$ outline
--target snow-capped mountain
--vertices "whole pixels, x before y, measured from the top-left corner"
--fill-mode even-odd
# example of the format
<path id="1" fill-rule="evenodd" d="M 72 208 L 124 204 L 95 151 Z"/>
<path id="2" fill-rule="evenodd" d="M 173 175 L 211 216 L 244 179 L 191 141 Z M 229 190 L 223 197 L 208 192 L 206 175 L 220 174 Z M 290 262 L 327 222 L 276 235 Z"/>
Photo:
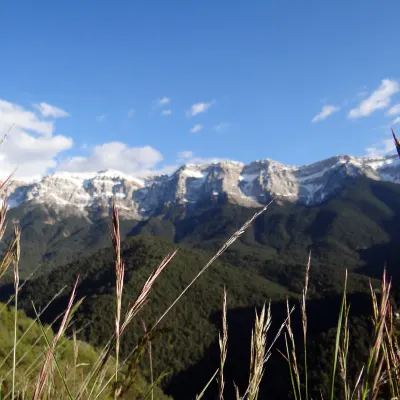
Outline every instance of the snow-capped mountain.
<path id="1" fill-rule="evenodd" d="M 379 158 L 359 158 L 348 156 L 337 156 L 315 163 L 299 167 L 285 165 L 268 159 L 245 164 L 231 161 L 200 165 L 188 164 L 183 166 L 170 176 L 165 175 L 139 178 L 114 171 L 87 174 L 79 173 L 58 173 L 44 177 L 42 180 L 33 182 L 12 181 L 7 189 L 8 200 L 10 207 L 16 207 L 24 203 L 43 204 L 59 211 L 86 215 L 91 218 L 108 215 L 108 209 L 112 198 L 116 198 L 123 216 L 136 219 L 146 219 L 171 204 L 179 204 L 192 207 L 201 202 L 226 196 L 228 201 L 248 207 L 257 207 L 269 201 L 272 197 L 283 198 L 288 201 L 311 205 L 315 205 L 332 196 L 339 191 L 355 177 L 364 176 L 372 179 L 400 183 L 400 161 L 396 155 Z"/>

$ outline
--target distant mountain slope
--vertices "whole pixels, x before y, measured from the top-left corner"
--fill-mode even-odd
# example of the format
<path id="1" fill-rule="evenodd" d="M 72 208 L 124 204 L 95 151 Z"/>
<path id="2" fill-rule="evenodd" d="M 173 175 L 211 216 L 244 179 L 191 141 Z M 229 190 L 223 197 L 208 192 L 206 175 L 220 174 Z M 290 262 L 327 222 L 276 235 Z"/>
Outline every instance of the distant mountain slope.
<path id="1" fill-rule="evenodd" d="M 339 156 L 301 167 L 288 166 L 268 159 L 245 164 L 232 161 L 222 161 L 218 163 L 199 165 L 188 164 L 183 166 L 170 176 L 159 176 L 140 178 L 126 175 L 116 171 L 107 171 L 96 174 L 78 174 L 60 173 L 48 176 L 37 182 L 12 182 L 8 189 L 9 203 L 13 207 L 28 203 L 43 204 L 52 208 L 62 215 L 74 215 L 85 216 L 91 219 L 98 219 L 107 215 L 111 197 L 117 198 L 123 215 L 127 218 L 142 220 L 159 214 L 161 210 L 174 204 L 180 204 L 190 211 L 205 201 L 215 201 L 224 197 L 231 203 L 247 207 L 257 207 L 268 202 L 271 197 L 277 197 L 301 204 L 316 205 L 330 198 L 339 192 L 356 177 L 366 177 L 376 180 L 400 183 L 400 161 L 396 155 L 380 158 L 359 158 L 348 156 Z"/>
<path id="2" fill-rule="evenodd" d="M 289 283 L 294 266 L 299 264 L 303 265 L 311 249 L 314 267 L 324 269 L 334 269 L 360 271 L 380 278 L 385 261 L 390 273 L 397 274 L 398 260 L 395 249 L 399 248 L 400 240 L 400 185 L 363 178 L 358 178 L 333 198 L 317 206 L 306 206 L 277 200 L 263 215 L 258 218 L 242 237 L 224 256 L 224 260 L 248 268 L 283 284 Z M 189 215 L 182 209 L 174 209 L 168 212 L 162 217 L 155 217 L 137 224 L 131 233 L 154 236 L 162 236 L 189 246 L 215 250 L 253 214 L 254 210 L 224 202 L 218 204 L 204 205 Z"/>
<path id="3" fill-rule="evenodd" d="M 223 257 L 226 261 L 245 267 L 275 281 L 286 285 L 298 264 L 303 265 L 311 249 L 315 267 L 359 270 L 364 273 L 379 277 L 386 260 L 390 272 L 397 274 L 397 266 L 400 260 L 396 249 L 400 242 L 399 226 L 400 222 L 400 185 L 361 177 L 354 180 L 334 197 L 314 206 L 297 204 L 277 199 L 264 214 L 258 218 L 243 236 Z M 43 271 L 89 255 L 110 244 L 108 218 L 93 220 L 83 216 L 61 215 L 54 209 L 43 204 L 28 203 L 9 210 L 9 220 L 19 222 L 22 227 L 22 271 L 25 276 L 40 264 Z M 189 212 L 184 205 L 175 204 L 160 210 L 158 215 L 144 220 L 121 219 L 121 233 L 123 237 L 140 235 L 161 237 L 171 241 L 206 250 L 215 250 L 254 213 L 254 209 L 230 203 L 225 197 L 216 201 L 205 201 Z"/>

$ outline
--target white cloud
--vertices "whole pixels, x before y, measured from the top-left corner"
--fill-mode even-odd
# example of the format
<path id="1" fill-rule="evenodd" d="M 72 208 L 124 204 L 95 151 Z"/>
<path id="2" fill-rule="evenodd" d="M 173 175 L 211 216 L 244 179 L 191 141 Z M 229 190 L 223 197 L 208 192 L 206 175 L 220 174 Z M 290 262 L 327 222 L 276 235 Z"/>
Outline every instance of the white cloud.
<path id="1" fill-rule="evenodd" d="M 56 159 L 60 152 L 64 151 L 72 147 L 73 143 L 72 139 L 61 135 L 53 135 L 54 127 L 54 123 L 43 120 L 35 113 L 20 106 L 0 99 L 0 137 L 6 137 L 0 148 L 0 175 L 2 179 L 7 176 L 17 167 L 15 178 L 20 179 L 25 179 L 38 178 L 47 173 L 49 169 L 56 167 L 57 164 Z"/>
<path id="2" fill-rule="evenodd" d="M 13 125 L 17 128 L 25 129 L 31 131 L 41 134 L 46 135 L 51 135 L 53 131 L 53 122 L 44 121 L 37 117 L 35 113 L 31 111 L 28 111 L 21 107 L 17 105 L 0 99 L 0 117 L 1 115 L 0 124 L 10 127 Z"/>
<path id="3" fill-rule="evenodd" d="M 177 154 L 177 158 L 176 162 L 178 165 L 187 164 L 205 164 L 216 163 L 222 161 L 222 159 L 218 158 L 207 158 L 199 157 L 195 156 L 194 152 L 190 151 L 182 151 Z"/>
<path id="4" fill-rule="evenodd" d="M 132 108 L 130 109 L 129 109 L 127 114 L 128 118 L 132 118 L 134 116 L 135 112 L 136 111 Z"/>
<path id="5" fill-rule="evenodd" d="M 192 117 L 201 113 L 205 112 L 212 106 L 217 102 L 214 100 L 211 101 L 207 103 L 199 103 L 193 104 L 189 110 L 187 111 L 186 112 L 187 117 Z"/>
<path id="6" fill-rule="evenodd" d="M 190 131 L 192 133 L 196 133 L 201 131 L 204 127 L 204 126 L 200 124 L 197 124 L 193 126 Z"/>
<path id="7" fill-rule="evenodd" d="M 323 120 L 327 118 L 327 117 L 340 110 L 340 107 L 332 105 L 324 105 L 319 113 L 313 117 L 312 122 L 315 122 Z"/>
<path id="8" fill-rule="evenodd" d="M 231 127 L 231 124 L 227 122 L 221 122 L 221 123 L 214 125 L 213 128 L 216 132 L 221 133 L 225 131 Z"/>
<path id="9" fill-rule="evenodd" d="M 64 160 L 57 169 L 61 171 L 78 172 L 94 172 L 111 169 L 130 174 L 145 174 L 157 166 L 163 159 L 161 153 L 157 150 L 149 146 L 139 147 L 130 147 L 123 143 L 119 142 L 111 142 L 95 146 L 88 157 L 73 157 L 68 160 Z"/>
<path id="10" fill-rule="evenodd" d="M 162 116 L 171 116 L 172 114 L 172 110 L 170 109 L 165 109 L 167 110 L 162 110 L 161 113 Z"/>
<path id="11" fill-rule="evenodd" d="M 393 151 L 394 147 L 393 141 L 390 137 L 390 139 L 385 139 L 381 140 L 381 142 L 374 147 L 370 147 L 365 149 L 367 156 L 372 157 L 379 157 L 384 156 Z"/>
<path id="12" fill-rule="evenodd" d="M 396 117 L 392 122 L 392 123 L 390 124 L 395 125 L 400 123 L 400 117 Z"/>
<path id="13" fill-rule="evenodd" d="M 178 156 L 178 160 L 186 160 L 191 158 L 194 157 L 194 153 L 191 151 L 181 151 L 183 152 L 179 152 L 177 156 Z"/>
<path id="14" fill-rule="evenodd" d="M 383 79 L 378 89 L 377 89 L 367 98 L 360 103 L 359 106 L 351 110 L 348 115 L 349 118 L 353 119 L 367 116 L 371 114 L 376 110 L 383 109 L 389 106 L 391 98 L 395 93 L 399 92 L 400 88 L 399 83 L 396 81 L 388 79 Z"/>
<path id="15" fill-rule="evenodd" d="M 44 102 L 42 102 L 37 104 L 33 104 L 33 105 L 40 113 L 43 117 L 60 118 L 66 117 L 71 115 L 62 109 Z"/>
<path id="16" fill-rule="evenodd" d="M 387 111 L 386 115 L 387 114 L 388 116 L 392 116 L 399 115 L 400 113 L 400 104 L 397 104 L 393 106 Z"/>
<path id="17" fill-rule="evenodd" d="M 159 100 L 159 105 L 162 106 L 166 105 L 170 103 L 170 98 L 166 97 L 164 97 Z"/>
<path id="18" fill-rule="evenodd" d="M 169 104 L 170 104 L 171 100 L 169 97 L 163 97 L 154 101 L 153 109 L 154 108 L 160 108 L 165 106 Z"/>
<path id="19" fill-rule="evenodd" d="M 96 117 L 97 122 L 101 122 L 100 123 L 104 121 L 106 119 L 106 115 L 104 114 L 102 115 L 100 115 L 96 116 Z"/>

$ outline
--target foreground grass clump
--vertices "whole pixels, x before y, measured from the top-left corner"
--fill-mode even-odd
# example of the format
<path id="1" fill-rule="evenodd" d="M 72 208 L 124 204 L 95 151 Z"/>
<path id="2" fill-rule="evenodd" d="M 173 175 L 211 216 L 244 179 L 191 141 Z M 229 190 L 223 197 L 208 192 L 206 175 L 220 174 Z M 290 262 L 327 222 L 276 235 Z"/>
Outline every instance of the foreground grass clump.
<path id="1" fill-rule="evenodd" d="M 15 398 L 32 398 L 37 382 L 37 377 L 42 367 L 47 350 L 47 345 L 41 326 L 34 320 L 27 317 L 23 311 L 18 310 L 17 329 L 16 364 Z M 63 337 L 54 353 L 71 395 L 74 399 L 77 395 L 99 357 L 99 353 L 90 345 L 76 339 L 76 335 L 72 335 L 72 338 Z M 0 399 L 10 399 L 12 388 L 13 355 L 14 345 L 14 308 L 0 302 L 0 367 L 1 391 Z M 44 398 L 51 399 L 55 398 L 68 399 L 68 395 L 63 381 L 54 369 Z M 135 383 L 126 398 L 137 399 L 143 399 L 151 387 L 141 374 L 137 373 Z M 112 358 L 105 369 L 103 380 L 109 379 L 113 373 L 114 365 Z M 55 335 L 51 326 L 45 326 L 44 330 L 48 341 L 53 342 Z M 169 399 L 155 386 L 154 391 L 155 399 L 164 400 Z M 107 392 L 97 398 L 104 399 L 110 399 L 114 397 Z M 87 398 L 87 391 L 82 398 Z"/>

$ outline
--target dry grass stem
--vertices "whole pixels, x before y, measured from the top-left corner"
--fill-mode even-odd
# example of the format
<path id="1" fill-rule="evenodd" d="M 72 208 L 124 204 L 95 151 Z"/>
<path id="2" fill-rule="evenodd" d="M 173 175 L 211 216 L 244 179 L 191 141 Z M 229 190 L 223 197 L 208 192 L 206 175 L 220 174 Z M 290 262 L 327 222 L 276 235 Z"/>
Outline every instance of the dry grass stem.
<path id="1" fill-rule="evenodd" d="M 223 396 L 225 384 L 224 377 L 224 366 L 226 361 L 227 353 L 228 332 L 227 321 L 227 294 L 224 286 L 223 302 L 222 313 L 222 336 L 220 332 L 219 335 L 220 360 L 219 379 L 219 399 L 222 400 L 225 398 Z"/>
<path id="2" fill-rule="evenodd" d="M 58 331 L 53 340 L 48 351 L 38 376 L 33 397 L 33 400 L 37 400 L 40 399 L 43 393 L 46 388 L 46 385 L 52 375 L 51 371 L 54 370 L 53 362 L 52 362 L 57 345 L 59 341 L 64 333 L 67 326 L 75 298 L 75 295 L 79 277 L 78 277 L 73 288 L 68 305 Z"/>
<path id="3" fill-rule="evenodd" d="M 166 310 L 159 318 L 153 326 L 152 329 L 154 329 L 163 319 L 189 289 L 197 280 L 214 262 L 217 259 L 243 234 L 254 221 L 256 219 L 267 210 L 270 205 L 275 201 L 273 200 L 264 207 L 259 211 L 254 214 L 242 227 L 233 234 L 229 240 L 224 243 L 224 244 L 218 251 L 207 263 L 200 271 L 185 288 L 180 294 Z"/>

